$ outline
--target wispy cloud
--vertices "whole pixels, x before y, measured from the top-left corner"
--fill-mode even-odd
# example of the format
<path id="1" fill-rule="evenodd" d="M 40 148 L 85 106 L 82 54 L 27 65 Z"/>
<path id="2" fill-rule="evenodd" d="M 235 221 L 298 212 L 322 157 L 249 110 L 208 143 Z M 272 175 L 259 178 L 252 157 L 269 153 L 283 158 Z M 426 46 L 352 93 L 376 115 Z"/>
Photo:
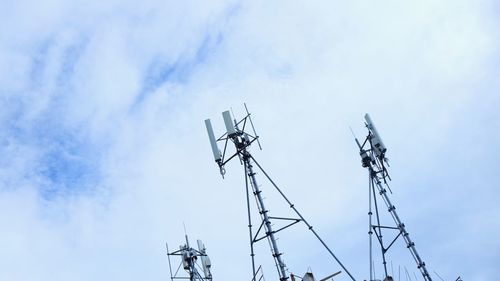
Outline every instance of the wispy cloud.
<path id="1" fill-rule="evenodd" d="M 207 34 L 201 41 L 193 53 L 179 58 L 174 62 L 165 61 L 160 58 L 153 60 L 146 70 L 142 85 L 144 85 L 136 99 L 136 105 L 141 103 L 147 96 L 159 88 L 163 83 L 178 84 L 184 84 L 188 83 L 199 65 L 204 63 L 210 55 L 210 54 L 216 52 L 217 46 L 221 44 L 223 37 L 221 33 L 216 32 L 216 34 Z"/>
<path id="2" fill-rule="evenodd" d="M 495 202 L 498 160 L 491 145 L 499 142 L 498 119 L 499 24 L 492 1 L 444 1 L 363 3 L 311 2 L 294 5 L 281 1 L 242 3 L 221 0 L 209 4 L 198 1 L 94 2 L 54 1 L 42 3 L 11 1 L 0 12 L 0 207 L 2 280 L 160 280 L 168 278 L 164 242 L 176 243 L 182 240 L 182 222 L 187 223 L 190 235 L 204 239 L 214 264 L 214 274 L 221 280 L 249 274 L 249 267 L 242 171 L 238 163 L 229 164 L 227 178 L 222 181 L 212 160 L 202 120 L 211 116 L 216 130 L 222 129 L 219 112 L 233 106 L 236 114 L 243 112 L 237 105 L 248 102 L 265 150 L 253 152 L 359 280 L 367 276 L 366 214 L 366 179 L 347 126 L 362 134 L 362 113 L 371 112 L 390 150 L 395 202 L 428 266 L 450 280 L 461 274 L 464 280 L 491 280 L 500 273 L 493 265 L 499 262 L 500 244 L 488 236 L 500 227 L 493 219 L 500 214 Z M 298 227 L 279 236 L 286 263 L 294 273 L 301 274 L 310 266 L 322 276 L 338 268 L 307 234 L 307 229 Z M 275 215 L 287 215 L 289 210 L 262 180 L 266 201 Z M 274 278 L 271 258 L 265 245 L 257 249 L 268 280 Z M 391 253 L 395 262 L 414 269 L 405 248 Z M 306 254 L 297 244 L 309 249 Z"/>

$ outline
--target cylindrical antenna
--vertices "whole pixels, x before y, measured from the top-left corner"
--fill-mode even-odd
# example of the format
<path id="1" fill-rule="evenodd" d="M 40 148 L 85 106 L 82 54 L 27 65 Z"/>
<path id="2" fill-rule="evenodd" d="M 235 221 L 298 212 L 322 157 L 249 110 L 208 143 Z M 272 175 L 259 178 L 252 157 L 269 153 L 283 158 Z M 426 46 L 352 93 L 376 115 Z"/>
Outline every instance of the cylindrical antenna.
<path id="1" fill-rule="evenodd" d="M 212 150 L 215 161 L 217 162 L 221 161 L 221 154 L 217 144 L 213 130 L 210 119 L 206 119 L 205 122 L 206 127 Z"/>
<path id="2" fill-rule="evenodd" d="M 234 125 L 231 115 L 230 111 L 225 111 L 222 113 L 228 136 L 230 136 L 237 132 L 236 131 Z"/>
<path id="3" fill-rule="evenodd" d="M 351 127 L 349 125 L 349 128 L 353 137 L 354 137 L 355 141 L 360 149 L 362 149 L 362 147 L 354 133 Z"/>

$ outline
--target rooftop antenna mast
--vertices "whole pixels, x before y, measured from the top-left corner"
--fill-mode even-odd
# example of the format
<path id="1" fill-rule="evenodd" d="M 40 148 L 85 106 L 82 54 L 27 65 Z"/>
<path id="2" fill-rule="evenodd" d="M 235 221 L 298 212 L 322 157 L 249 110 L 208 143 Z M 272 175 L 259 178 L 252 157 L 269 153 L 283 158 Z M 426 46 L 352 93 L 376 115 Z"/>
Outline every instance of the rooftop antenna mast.
<path id="1" fill-rule="evenodd" d="M 238 157 L 244 168 L 246 185 L 248 222 L 250 242 L 250 253 L 252 264 L 253 281 L 256 281 L 256 274 L 254 244 L 264 239 L 268 240 L 279 277 L 280 281 L 288 280 L 287 269 L 282 257 L 283 253 L 279 250 L 275 234 L 291 226 L 300 222 L 304 222 L 308 228 L 321 243 L 352 280 L 355 280 L 349 272 L 320 237 L 313 228 L 298 211 L 295 206 L 285 195 L 251 154 L 249 148 L 255 141 L 261 150 L 259 138 L 256 132 L 249 112 L 245 104 L 246 116 L 239 121 L 232 118 L 230 111 L 224 111 L 222 115 L 226 128 L 226 132 L 216 140 L 210 119 L 206 119 L 205 122 L 214 158 L 223 177 L 226 171 L 224 166 L 234 158 Z M 254 164 L 278 192 L 299 218 L 274 217 L 269 215 L 269 211 L 265 206 L 260 186 L 257 182 Z M 252 193 L 255 197 L 261 220 L 261 222 L 255 234 L 252 227 L 250 200 L 250 188 L 252 189 Z M 272 226 L 271 220 L 278 220 L 287 221 L 287 225 L 276 230 Z M 233 143 L 236 150 L 233 154 L 228 153 L 228 143 Z M 222 152 L 218 147 L 217 142 L 223 142 L 224 148 Z M 249 127 L 252 129 L 250 134 Z"/>
<path id="2" fill-rule="evenodd" d="M 373 234 L 375 234 L 381 248 L 385 279 L 383 280 L 393 280 L 393 277 L 388 274 L 386 258 L 386 254 L 389 249 L 399 237 L 402 237 L 424 279 L 427 281 L 433 281 L 428 271 L 425 264 L 416 250 L 415 243 L 411 240 L 404 224 L 396 212 L 396 208 L 391 202 L 387 193 L 386 186 L 392 193 L 386 180 L 391 180 L 387 170 L 388 160 L 385 155 L 387 150 L 369 115 L 365 113 L 365 124 L 368 130 L 368 134 L 362 145 L 355 136 L 355 140 L 359 149 L 363 167 L 368 169 L 369 173 L 369 248 L 370 270 L 370 281 L 374 280 L 373 272 L 374 272 L 373 264 L 372 245 Z M 382 198 L 396 226 L 389 226 L 381 225 L 379 208 L 377 200 L 376 190 Z M 383 241 L 382 229 L 391 230 L 396 230 L 397 234 L 389 244 Z M 372 218 L 373 214 L 372 209 L 372 205 L 375 209 L 375 223 Z"/>
<path id="3" fill-rule="evenodd" d="M 211 263 L 206 251 L 205 246 L 201 240 L 197 240 L 198 249 L 195 249 L 190 246 L 188 235 L 185 233 L 185 245 L 180 245 L 179 250 L 171 252 L 169 250 L 168 244 L 166 244 L 167 254 L 171 279 L 172 280 L 207 281 L 212 281 L 211 267 Z M 181 259 L 180 263 L 175 272 L 172 269 L 171 256 L 182 258 Z M 201 260 L 201 265 L 198 264 L 198 259 Z M 185 270 L 180 272 L 181 267 Z M 203 271 L 203 275 L 201 274 L 199 270 Z"/>

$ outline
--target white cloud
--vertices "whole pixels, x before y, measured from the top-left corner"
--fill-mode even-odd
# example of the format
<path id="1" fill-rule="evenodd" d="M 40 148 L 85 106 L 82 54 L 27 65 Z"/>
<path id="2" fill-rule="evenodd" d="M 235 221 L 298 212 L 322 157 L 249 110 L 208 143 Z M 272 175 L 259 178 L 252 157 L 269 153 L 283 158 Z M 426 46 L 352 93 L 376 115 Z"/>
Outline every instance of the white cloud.
<path id="1" fill-rule="evenodd" d="M 487 280 L 500 273 L 495 269 L 500 245 L 488 237 L 499 228 L 493 219 L 500 211 L 495 205 L 498 160 L 490 146 L 498 141 L 498 96 L 498 23 L 492 9 L 495 3 L 479 1 L 348 3 L 315 1 L 304 3 L 267 2 L 239 3 L 220 1 L 216 3 L 147 1 L 139 4 L 132 2 L 8 2 L 1 15 L 0 56 L 1 121 L 0 220 L 3 232 L 0 280 L 163 280 L 169 276 L 163 243 L 167 241 L 175 247 L 183 240 L 182 222 L 186 223 L 190 236 L 204 240 L 213 261 L 215 276 L 220 280 L 249 275 L 243 172 L 237 161 L 227 166 L 227 177 L 223 182 L 212 159 L 202 120 L 210 116 L 217 131 L 222 131 L 220 112 L 232 106 L 237 114 L 243 113 L 241 103 L 248 102 L 265 151 L 251 150 L 359 281 L 367 277 L 366 196 L 366 172 L 362 170 L 348 126 L 362 137 L 362 114 L 370 111 L 384 137 L 392 163 L 394 200 L 428 267 L 450 280 L 460 274 L 464 279 Z M 292 271 L 300 275 L 310 265 L 321 277 L 338 268 L 302 226 L 279 235 L 285 260 Z M 67 159 L 77 159 L 86 163 L 84 173 L 93 173 L 93 181 L 64 182 L 66 190 L 47 195 L 42 187 L 59 184 L 41 171 L 53 164 L 43 160 L 48 153 L 55 153 L 61 167 L 54 172 L 69 174 L 75 164 Z M 290 216 L 288 209 L 259 175 L 272 214 Z M 259 245 L 258 258 L 265 267 L 266 279 L 275 278 L 266 245 Z M 403 246 L 393 260 L 417 272 Z M 489 264 L 493 269 L 480 270 Z"/>

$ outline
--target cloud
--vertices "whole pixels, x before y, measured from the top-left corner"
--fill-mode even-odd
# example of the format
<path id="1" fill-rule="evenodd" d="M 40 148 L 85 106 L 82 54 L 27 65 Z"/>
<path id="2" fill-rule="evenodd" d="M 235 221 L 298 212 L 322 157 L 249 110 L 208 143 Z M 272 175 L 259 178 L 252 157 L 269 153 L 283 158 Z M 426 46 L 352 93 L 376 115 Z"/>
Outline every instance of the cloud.
<path id="1" fill-rule="evenodd" d="M 473 1 L 349 3 L 315 1 L 293 5 L 283 2 L 240 3 L 229 1 L 202 3 L 197 1 L 171 2 L 149 0 L 141 3 L 114 1 L 104 3 L 52 1 L 43 3 L 7 2 L 1 12 L 0 53 L 0 122 L 0 222 L 3 232 L 0 280 L 161 280 L 169 276 L 164 246 L 166 240 L 173 248 L 183 241 L 183 221 L 191 238 L 203 238 L 213 263 L 215 276 L 220 279 L 250 275 L 243 172 L 237 161 L 229 164 L 226 178 L 221 180 L 211 155 L 202 120 L 211 117 L 217 133 L 223 130 L 220 112 L 230 107 L 241 117 L 243 101 L 248 103 L 265 151 L 251 151 L 359 281 L 368 276 L 366 224 L 366 173 L 361 167 L 348 126 L 352 126 L 358 136 L 363 137 L 362 114 L 370 111 L 389 148 L 394 202 L 429 268 L 444 277 L 485 280 L 499 274 L 495 267 L 500 246 L 488 236 L 499 229 L 493 218 L 500 214 L 495 202 L 498 158 L 491 147 L 500 136 L 494 129 L 498 126 L 498 25 L 494 3 Z M 302 225 L 277 235 L 289 269 L 300 276 L 310 265 L 318 276 L 325 276 L 339 268 Z M 272 215 L 289 216 L 294 215 L 258 173 Z M 417 271 L 403 245 L 391 252 L 394 269 L 406 266 L 411 274 Z M 276 276 L 266 244 L 257 246 L 258 260 L 269 280 Z M 349 280 L 343 273 L 339 280 Z"/>

